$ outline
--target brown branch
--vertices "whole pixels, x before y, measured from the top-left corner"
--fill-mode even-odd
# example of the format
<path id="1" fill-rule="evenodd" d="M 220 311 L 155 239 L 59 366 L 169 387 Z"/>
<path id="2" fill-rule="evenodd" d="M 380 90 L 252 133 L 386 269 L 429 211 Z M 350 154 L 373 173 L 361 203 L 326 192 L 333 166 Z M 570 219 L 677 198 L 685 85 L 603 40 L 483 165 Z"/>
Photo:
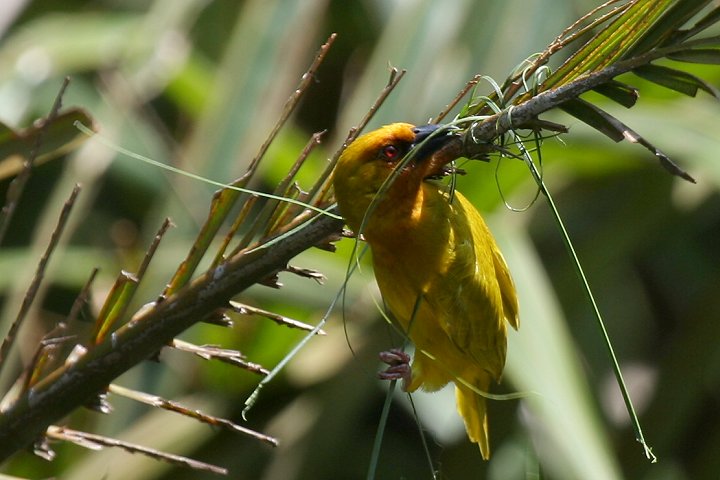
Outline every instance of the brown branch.
<path id="1" fill-rule="evenodd" d="M 342 229 L 342 221 L 326 215 L 315 215 L 308 221 L 291 231 L 280 241 L 263 245 L 236 257 L 199 277 L 190 284 L 163 301 L 145 307 L 126 325 L 113 333 L 109 340 L 87 352 L 76 361 L 68 364 L 51 373 L 23 395 L 0 416 L 0 463 L 15 452 L 30 445 L 43 434 L 47 426 L 57 421 L 104 389 L 118 376 L 140 362 L 151 357 L 172 339 L 205 316 L 208 311 L 227 306 L 227 302 L 236 294 L 285 267 L 290 259 Z"/>

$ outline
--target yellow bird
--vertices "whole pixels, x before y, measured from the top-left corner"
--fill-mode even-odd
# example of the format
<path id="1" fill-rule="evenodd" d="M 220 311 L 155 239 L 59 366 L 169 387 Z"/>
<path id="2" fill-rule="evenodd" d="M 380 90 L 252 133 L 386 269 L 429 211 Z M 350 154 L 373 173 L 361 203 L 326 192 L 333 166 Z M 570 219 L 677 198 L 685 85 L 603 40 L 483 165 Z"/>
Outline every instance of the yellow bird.
<path id="1" fill-rule="evenodd" d="M 385 303 L 395 321 L 416 346 L 410 374 L 407 370 L 408 357 L 397 351 L 380 357 L 391 365 L 385 378 L 398 378 L 407 372 L 405 388 L 409 393 L 420 387 L 433 392 L 452 381 L 455 385 L 458 411 L 464 421 L 470 441 L 478 444 L 483 458 L 488 459 L 490 455 L 486 399 L 474 391 L 488 392 L 491 380 L 499 381 L 505 364 L 507 323 L 517 330 L 519 325 L 517 296 L 507 265 L 490 231 L 474 206 L 460 192 L 452 192 L 437 180 L 446 164 L 455 158 L 444 158 L 442 149 L 452 137 L 438 129 L 437 125 L 414 126 L 406 123 L 395 123 L 361 136 L 349 145 L 339 159 L 333 180 L 338 206 L 348 225 L 357 233 L 361 233 L 371 248 L 375 276 Z M 425 143 L 384 189 L 380 189 L 408 152 L 427 138 Z"/>

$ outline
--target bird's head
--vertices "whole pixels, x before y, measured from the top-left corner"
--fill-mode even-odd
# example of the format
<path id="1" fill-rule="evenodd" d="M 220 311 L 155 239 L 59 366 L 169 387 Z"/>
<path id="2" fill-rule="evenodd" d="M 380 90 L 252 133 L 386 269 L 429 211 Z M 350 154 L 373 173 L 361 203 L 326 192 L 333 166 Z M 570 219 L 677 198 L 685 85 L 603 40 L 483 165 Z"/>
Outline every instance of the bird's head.
<path id="1" fill-rule="evenodd" d="M 423 181 L 441 174 L 445 165 L 457 157 L 457 153 L 445 148 L 455 136 L 439 130 L 441 125 L 428 125 L 416 126 L 405 123 L 394 123 L 382 127 L 359 137 L 348 146 L 339 158 L 333 177 L 336 198 L 341 212 L 350 226 L 357 229 L 370 203 L 376 198 L 386 181 L 396 169 L 400 168 L 392 183 L 386 186 L 387 199 L 412 201 Z M 417 147 L 412 158 L 401 166 L 401 162 L 409 151 Z"/>

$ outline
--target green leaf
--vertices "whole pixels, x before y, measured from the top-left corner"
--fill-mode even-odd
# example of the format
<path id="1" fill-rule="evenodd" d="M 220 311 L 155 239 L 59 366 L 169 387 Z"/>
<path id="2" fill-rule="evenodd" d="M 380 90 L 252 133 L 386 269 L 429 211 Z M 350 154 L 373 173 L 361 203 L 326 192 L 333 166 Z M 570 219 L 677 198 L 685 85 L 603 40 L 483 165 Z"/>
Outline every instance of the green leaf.
<path id="1" fill-rule="evenodd" d="M 720 6 L 711 11 L 704 17 L 698 21 L 697 21 L 695 25 L 689 29 L 683 32 L 684 34 L 682 37 L 683 39 L 690 38 L 697 35 L 699 33 L 716 24 L 720 19 Z"/>
<path id="2" fill-rule="evenodd" d="M 564 103 L 560 107 L 562 110 L 607 136 L 616 142 L 622 141 L 625 137 L 622 123 L 606 112 L 588 102 L 578 98 Z"/>
<path id="3" fill-rule="evenodd" d="M 564 111 L 599 131 L 615 141 L 618 142 L 624 139 L 633 143 L 639 144 L 653 153 L 663 167 L 672 174 L 682 178 L 692 183 L 696 183 L 695 179 L 670 159 L 667 155 L 625 124 L 605 111 L 586 101 L 578 98 L 572 101 L 564 103 L 559 107 Z"/>
<path id="4" fill-rule="evenodd" d="M 608 83 L 598 86 L 594 90 L 604 96 L 614 101 L 627 108 L 633 107 L 639 98 L 639 93 L 637 89 L 631 86 L 630 86 L 614 80 Z"/>
<path id="5" fill-rule="evenodd" d="M 689 73 L 666 67 L 651 64 L 636 68 L 632 71 L 640 77 L 657 84 L 695 98 L 698 89 L 704 90 L 716 98 L 720 99 L 720 93 L 717 89 L 701 79 Z"/>
<path id="6" fill-rule="evenodd" d="M 682 62 L 706 64 L 720 64 L 720 49 L 688 49 L 666 55 L 669 59 Z"/>
<path id="7" fill-rule="evenodd" d="M 633 48 L 628 51 L 624 58 L 628 58 L 634 56 L 644 53 L 661 44 L 667 39 L 672 37 L 675 32 L 708 4 L 711 0 L 683 0 L 677 2 L 662 15 L 662 16 Z"/>
<path id="8" fill-rule="evenodd" d="M 96 345 L 101 343 L 110 331 L 125 314 L 136 290 L 139 282 L 136 276 L 122 270 L 109 292 L 97 318 L 95 324 L 95 329 L 92 336 L 92 340 Z"/>
<path id="9" fill-rule="evenodd" d="M 688 48 L 697 48 L 702 46 L 711 48 L 720 47 L 720 35 L 715 35 L 691 40 L 685 44 L 681 44 L 678 46 L 688 46 Z"/>
<path id="10" fill-rule="evenodd" d="M 655 28 L 655 24 L 666 12 L 671 1 L 663 0 L 638 0 L 632 4 L 593 38 L 579 49 L 549 77 L 543 85 L 544 90 L 570 82 L 582 74 L 598 71 L 620 59 L 628 56 L 628 52 L 636 50 L 634 46 L 645 39 L 650 31 Z"/>

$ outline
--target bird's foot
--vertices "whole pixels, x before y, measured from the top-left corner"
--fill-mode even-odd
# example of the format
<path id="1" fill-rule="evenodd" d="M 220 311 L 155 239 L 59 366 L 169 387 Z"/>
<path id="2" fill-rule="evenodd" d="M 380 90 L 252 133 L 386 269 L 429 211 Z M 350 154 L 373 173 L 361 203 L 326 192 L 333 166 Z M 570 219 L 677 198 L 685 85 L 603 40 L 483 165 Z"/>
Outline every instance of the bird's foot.
<path id="1" fill-rule="evenodd" d="M 411 358 L 408 354 L 400 349 L 392 349 L 388 351 L 380 352 L 379 356 L 381 361 L 389 365 L 385 371 L 378 373 L 378 377 L 383 380 L 389 380 L 393 381 L 398 380 L 402 380 L 404 389 L 410 384 L 411 376 L 411 368 L 410 364 Z"/>

